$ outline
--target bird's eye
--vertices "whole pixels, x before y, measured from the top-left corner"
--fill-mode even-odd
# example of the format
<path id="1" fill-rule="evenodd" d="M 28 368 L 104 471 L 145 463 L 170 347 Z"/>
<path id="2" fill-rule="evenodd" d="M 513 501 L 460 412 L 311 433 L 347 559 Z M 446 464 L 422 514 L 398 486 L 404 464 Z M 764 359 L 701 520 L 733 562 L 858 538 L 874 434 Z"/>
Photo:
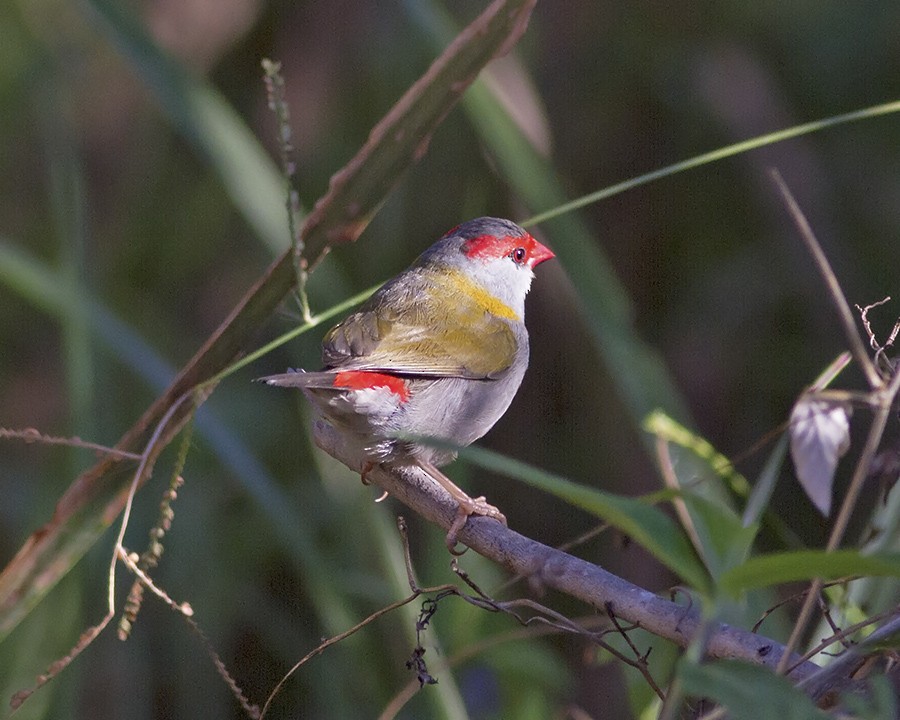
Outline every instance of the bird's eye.
<path id="1" fill-rule="evenodd" d="M 516 247 L 510 254 L 511 259 L 517 264 L 523 264 L 527 256 L 527 250 L 523 247 Z"/>

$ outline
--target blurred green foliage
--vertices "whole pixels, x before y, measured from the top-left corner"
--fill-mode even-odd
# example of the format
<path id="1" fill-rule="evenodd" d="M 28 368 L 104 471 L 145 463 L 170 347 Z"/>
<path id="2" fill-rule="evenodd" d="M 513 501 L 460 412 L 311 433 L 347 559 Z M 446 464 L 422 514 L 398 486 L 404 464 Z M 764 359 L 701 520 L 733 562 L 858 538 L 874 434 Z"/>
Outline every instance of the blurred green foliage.
<path id="1" fill-rule="evenodd" d="M 261 80 L 261 57 L 282 61 L 294 124 L 300 196 L 308 209 L 401 93 L 428 67 L 446 30 L 421 4 L 228 0 L 122 4 L 214 109 L 187 119 L 171 111 L 164 90 L 142 73 L 97 9 L 101 4 L 14 0 L 0 6 L 0 366 L 0 425 L 113 443 L 269 264 L 278 241 L 280 187 L 249 182 L 274 211 L 255 217 L 241 206 L 241 186 L 266 173 L 263 155 L 230 167 L 216 160 L 223 125 L 258 138 L 275 158 L 275 129 Z M 569 199 L 741 139 L 900 97 L 898 3 L 617 4 L 577 1 L 540 4 L 513 59 L 491 69 L 542 162 L 517 175 L 478 120 L 476 103 L 455 109 L 357 244 L 335 249 L 311 278 L 310 293 L 316 311 L 395 273 L 446 229 L 469 217 L 490 213 L 521 220 L 557 202 L 533 188 L 555 187 Z M 627 292 L 622 309 L 635 338 L 658 352 L 699 433 L 732 457 L 787 418 L 793 398 L 845 345 L 820 282 L 766 176 L 777 165 L 806 211 L 851 301 L 866 305 L 897 290 L 900 124 L 889 115 L 771 146 L 622 194 L 567 218 L 595 238 L 588 251 L 608 264 Z M 210 641 L 249 696 L 258 703 L 291 665 L 319 642 L 407 593 L 391 506 L 309 445 L 303 401 L 250 383 L 255 376 L 318 363 L 316 332 L 227 379 L 201 412 L 163 562 L 154 577 L 173 597 L 190 601 Z M 640 429 L 629 418 L 627 379 L 609 372 L 592 325 L 595 312 L 576 277 L 591 265 L 542 267 L 529 299 L 532 365 L 513 408 L 481 444 L 589 485 L 633 496 L 659 487 Z M 509 640 L 469 658 L 466 649 L 513 624 L 452 599 L 443 603 L 426 637 L 427 659 L 440 684 L 417 694 L 400 717 L 543 718 L 575 705 L 597 717 L 627 717 L 626 670 L 596 663 L 576 639 Z M 241 717 L 197 638 L 170 611 L 150 600 L 125 645 L 108 630 L 83 656 L 26 704 L 18 718 Z M 407 670 L 418 606 L 383 618 L 306 665 L 288 683 L 272 717 L 375 717 L 414 676 Z M 0 645 L 0 689 L 7 698 L 68 649 L 104 613 L 110 535 Z M 0 566 L 51 516 L 55 499 L 93 458 L 88 452 L 0 443 Z M 596 520 L 528 486 L 457 464 L 452 473 L 503 509 L 515 529 L 548 544 L 564 543 Z M 645 587 L 661 591 L 673 581 L 641 548 L 608 532 L 577 552 Z M 816 547 L 827 529 L 784 472 L 772 501 L 801 539 Z M 441 533 L 411 517 L 413 557 L 423 585 L 450 581 Z M 126 544 L 140 550 L 166 482 L 165 459 L 138 503 Z M 489 593 L 505 579 L 482 558 L 465 556 L 465 567 Z M 297 323 L 288 304 L 285 315 L 258 330 L 260 343 Z M 548 243 L 573 258 L 572 236 L 547 225 Z M 766 461 L 766 451 L 745 457 L 738 470 L 753 479 Z M 890 303 L 872 318 L 883 335 L 899 312 Z M 456 24 L 472 19 L 482 3 L 453 3 Z M 576 616 L 585 608 L 554 597 L 555 608 Z"/>

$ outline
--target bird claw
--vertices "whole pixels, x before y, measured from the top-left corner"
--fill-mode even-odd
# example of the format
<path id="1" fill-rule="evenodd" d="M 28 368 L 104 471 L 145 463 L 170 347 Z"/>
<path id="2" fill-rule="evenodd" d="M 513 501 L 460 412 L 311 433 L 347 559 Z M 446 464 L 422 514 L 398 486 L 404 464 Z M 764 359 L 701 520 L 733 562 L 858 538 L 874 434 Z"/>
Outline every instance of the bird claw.
<path id="1" fill-rule="evenodd" d="M 506 526 L 507 522 L 505 515 L 496 507 L 488 503 L 483 495 L 477 498 L 468 498 L 468 502 L 459 502 L 456 516 L 448 531 L 445 541 L 450 553 L 458 556 L 463 554 L 467 548 L 460 551 L 456 549 L 458 533 L 465 525 L 470 515 L 478 515 L 494 519 Z"/>

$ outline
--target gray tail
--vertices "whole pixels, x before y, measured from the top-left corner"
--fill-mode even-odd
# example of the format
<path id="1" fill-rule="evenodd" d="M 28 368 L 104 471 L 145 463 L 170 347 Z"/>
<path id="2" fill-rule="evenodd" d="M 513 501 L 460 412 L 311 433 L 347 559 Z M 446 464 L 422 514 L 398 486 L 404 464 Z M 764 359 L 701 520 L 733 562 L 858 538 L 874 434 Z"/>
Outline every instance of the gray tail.
<path id="1" fill-rule="evenodd" d="M 286 373 L 266 376 L 255 379 L 255 382 L 261 382 L 271 386 L 284 387 L 297 387 L 301 388 L 316 387 L 332 387 L 334 380 L 334 374 L 330 372 L 307 372 L 303 370 L 290 370 Z"/>

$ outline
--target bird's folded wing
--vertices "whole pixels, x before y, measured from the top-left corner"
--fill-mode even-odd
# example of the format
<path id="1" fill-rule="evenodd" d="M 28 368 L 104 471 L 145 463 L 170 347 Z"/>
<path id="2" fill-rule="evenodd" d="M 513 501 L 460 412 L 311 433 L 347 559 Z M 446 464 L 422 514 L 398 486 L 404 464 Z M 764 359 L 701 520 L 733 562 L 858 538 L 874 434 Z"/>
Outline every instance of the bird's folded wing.
<path id="1" fill-rule="evenodd" d="M 508 322 L 476 307 L 461 319 L 457 316 L 444 322 L 435 322 L 427 314 L 417 317 L 415 313 L 404 313 L 402 317 L 388 319 L 371 311 L 363 311 L 352 315 L 328 334 L 323 342 L 323 359 L 327 366 L 340 370 L 366 370 L 418 376 L 493 379 L 501 377 L 514 361 L 518 340 Z"/>

